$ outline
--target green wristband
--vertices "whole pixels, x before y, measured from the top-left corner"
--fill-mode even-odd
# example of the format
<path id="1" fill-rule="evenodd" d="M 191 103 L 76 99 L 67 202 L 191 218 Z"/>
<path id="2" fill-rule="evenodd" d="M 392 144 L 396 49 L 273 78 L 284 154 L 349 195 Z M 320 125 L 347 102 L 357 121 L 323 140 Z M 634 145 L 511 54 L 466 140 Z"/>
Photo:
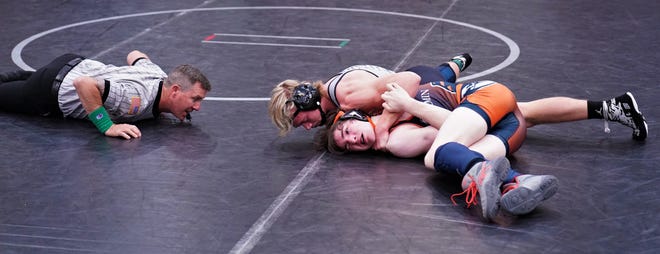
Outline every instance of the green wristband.
<path id="1" fill-rule="evenodd" d="M 89 120 L 95 125 L 100 132 L 105 134 L 105 133 L 113 124 L 106 110 L 103 106 L 101 106 L 88 115 Z"/>

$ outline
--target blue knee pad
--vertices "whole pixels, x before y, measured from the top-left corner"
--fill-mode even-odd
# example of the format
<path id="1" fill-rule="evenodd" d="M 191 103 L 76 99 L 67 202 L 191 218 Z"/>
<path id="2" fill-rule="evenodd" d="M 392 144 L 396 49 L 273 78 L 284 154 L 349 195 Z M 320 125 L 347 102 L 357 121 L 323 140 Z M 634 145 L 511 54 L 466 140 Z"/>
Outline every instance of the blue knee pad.
<path id="1" fill-rule="evenodd" d="M 464 176 L 474 164 L 485 160 L 484 156 L 477 152 L 471 150 L 467 147 L 461 144 L 455 142 L 451 142 L 441 146 L 436 149 L 434 159 L 434 169 L 438 172 L 442 171 L 450 173 L 457 173 L 460 175 Z"/>
<path id="2" fill-rule="evenodd" d="M 437 67 L 438 72 L 439 71 L 443 78 L 443 81 L 454 83 L 456 82 L 456 76 L 454 72 L 448 63 L 443 63 Z"/>
<path id="3" fill-rule="evenodd" d="M 421 78 L 420 84 L 424 84 L 429 82 L 438 81 L 442 81 L 446 82 L 455 83 L 456 79 L 456 75 L 448 63 L 444 63 L 436 67 L 426 66 L 422 65 L 413 67 L 406 70 L 418 74 Z"/>
<path id="4" fill-rule="evenodd" d="M 507 177 L 503 180 L 503 184 L 506 184 L 514 181 L 515 177 L 522 175 L 520 173 L 511 168 L 508 173 Z"/>

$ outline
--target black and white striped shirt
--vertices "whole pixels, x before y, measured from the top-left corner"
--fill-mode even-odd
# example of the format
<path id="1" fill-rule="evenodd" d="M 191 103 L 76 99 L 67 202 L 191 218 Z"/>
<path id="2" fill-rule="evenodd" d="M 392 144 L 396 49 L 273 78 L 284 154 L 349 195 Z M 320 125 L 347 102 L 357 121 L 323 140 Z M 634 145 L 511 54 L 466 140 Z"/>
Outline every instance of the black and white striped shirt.
<path id="1" fill-rule="evenodd" d="M 58 104 L 65 117 L 85 119 L 87 114 L 81 103 L 73 83 L 75 77 L 88 76 L 96 79 L 100 87 L 109 84 L 106 98 L 103 104 L 114 122 L 132 122 L 156 117 L 153 109 L 158 107 L 158 94 L 161 81 L 168 75 L 158 66 L 145 58 L 135 62 L 133 66 L 119 66 L 109 65 L 90 59 L 86 59 L 81 62 L 68 73 L 63 80 L 58 93 Z"/>

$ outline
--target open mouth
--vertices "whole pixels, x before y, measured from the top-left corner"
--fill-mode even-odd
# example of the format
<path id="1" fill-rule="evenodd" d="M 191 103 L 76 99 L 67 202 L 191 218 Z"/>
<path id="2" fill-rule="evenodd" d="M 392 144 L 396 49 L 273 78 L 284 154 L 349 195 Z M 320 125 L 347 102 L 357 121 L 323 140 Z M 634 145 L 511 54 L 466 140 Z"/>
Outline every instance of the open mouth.
<path id="1" fill-rule="evenodd" d="M 361 144 L 366 144 L 366 141 L 363 133 L 361 136 Z"/>

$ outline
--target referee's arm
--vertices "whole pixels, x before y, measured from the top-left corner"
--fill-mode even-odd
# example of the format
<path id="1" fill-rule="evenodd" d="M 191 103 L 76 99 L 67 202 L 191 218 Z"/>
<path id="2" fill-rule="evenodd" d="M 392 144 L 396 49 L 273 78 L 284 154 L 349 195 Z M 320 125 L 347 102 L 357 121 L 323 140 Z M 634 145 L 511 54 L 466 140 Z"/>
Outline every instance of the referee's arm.
<path id="1" fill-rule="evenodd" d="M 116 124 L 112 122 L 108 113 L 103 106 L 101 95 L 101 90 L 96 79 L 84 76 L 83 77 L 79 77 L 74 80 L 74 85 L 80 101 L 88 115 L 89 120 L 92 121 L 100 132 L 107 136 L 116 137 L 122 137 L 126 139 L 137 138 L 141 137 L 141 132 L 136 126 L 128 124 Z"/>
<path id="2" fill-rule="evenodd" d="M 135 62 L 141 59 L 149 59 L 149 57 L 145 54 L 137 50 L 132 50 L 127 56 L 127 64 L 131 66 L 135 64 Z"/>

